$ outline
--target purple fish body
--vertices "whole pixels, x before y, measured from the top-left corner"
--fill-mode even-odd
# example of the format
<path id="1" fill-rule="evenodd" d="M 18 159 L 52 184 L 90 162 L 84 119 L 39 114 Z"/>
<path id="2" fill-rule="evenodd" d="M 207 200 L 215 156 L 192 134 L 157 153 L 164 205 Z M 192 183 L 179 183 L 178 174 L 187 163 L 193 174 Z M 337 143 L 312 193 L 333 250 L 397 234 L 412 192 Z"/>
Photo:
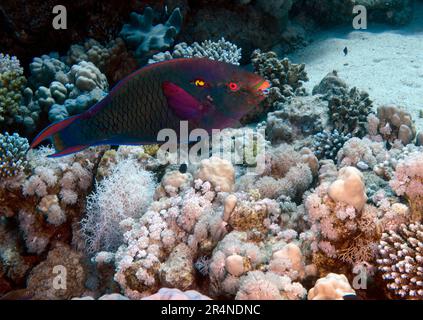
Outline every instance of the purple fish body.
<path id="1" fill-rule="evenodd" d="M 157 135 L 163 129 L 172 129 L 178 134 L 180 130 L 180 121 L 187 121 L 190 129 L 202 128 L 209 132 L 213 129 L 220 129 L 234 125 L 264 98 L 263 91 L 269 87 L 269 83 L 259 76 L 232 65 L 203 58 L 176 59 L 155 64 L 140 69 L 118 83 L 106 97 L 84 113 L 69 118 L 49 126 L 36 137 L 31 145 L 31 149 L 47 138 L 51 138 L 57 151 L 53 156 L 60 156 L 76 152 L 95 145 L 129 145 L 157 143 Z"/>

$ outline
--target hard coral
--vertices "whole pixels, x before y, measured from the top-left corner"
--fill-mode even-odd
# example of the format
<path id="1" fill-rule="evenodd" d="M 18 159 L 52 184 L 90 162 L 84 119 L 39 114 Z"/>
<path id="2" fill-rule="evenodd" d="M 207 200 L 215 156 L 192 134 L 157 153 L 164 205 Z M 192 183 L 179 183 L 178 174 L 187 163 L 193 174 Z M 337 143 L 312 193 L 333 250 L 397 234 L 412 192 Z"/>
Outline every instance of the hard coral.
<path id="1" fill-rule="evenodd" d="M 377 260 L 379 270 L 382 272 L 382 277 L 387 283 L 387 288 L 394 298 L 395 295 L 402 298 L 414 300 L 414 299 L 423 300 L 423 227 L 420 223 L 416 223 L 408 225 L 402 225 L 398 232 L 392 231 L 383 234 L 378 247 L 380 256 Z"/>
<path id="2" fill-rule="evenodd" d="M 262 54 L 260 50 L 255 50 L 251 57 L 252 63 L 256 73 L 262 76 L 266 79 L 270 81 L 271 85 L 279 92 L 280 101 L 284 101 L 289 97 L 296 95 L 301 95 L 305 93 L 305 90 L 302 86 L 303 82 L 308 81 L 308 78 L 306 73 L 304 64 L 293 64 L 287 59 L 279 59 L 275 53 L 270 51 Z"/>
<path id="3" fill-rule="evenodd" d="M 323 278 L 318 279 L 313 288 L 310 289 L 308 293 L 308 300 L 343 300 L 344 296 L 351 295 L 355 295 L 355 291 L 353 289 L 350 285 L 346 276 L 341 274 L 330 273 Z"/>
<path id="4" fill-rule="evenodd" d="M 363 136 L 366 131 L 367 116 L 370 114 L 372 107 L 372 102 L 369 98 L 369 95 L 365 92 L 361 92 L 356 88 L 352 88 L 350 91 L 338 96 L 333 96 L 329 101 L 329 109 L 331 120 L 334 126 L 338 131 L 346 134 L 351 133 L 358 136 Z"/>
<path id="5" fill-rule="evenodd" d="M 167 51 L 156 54 L 149 60 L 149 64 L 172 59 L 179 58 L 207 58 L 213 60 L 221 61 L 237 65 L 241 59 L 241 48 L 239 48 L 234 44 L 222 38 L 220 40 L 214 41 L 206 40 L 200 44 L 196 42 L 190 45 L 183 42 L 176 44 L 172 53 Z"/>
<path id="6" fill-rule="evenodd" d="M 163 24 L 158 24 L 153 26 L 153 18 L 154 12 L 151 7 L 146 7 L 142 16 L 132 11 L 130 18 L 130 24 L 125 24 L 121 30 L 120 34 L 125 41 L 131 48 L 135 49 L 135 57 L 140 60 L 153 52 L 161 51 L 168 48 L 173 44 L 175 36 L 179 33 L 182 22 L 182 16 L 179 8 L 176 8 L 172 13 L 167 21 Z"/>
<path id="7" fill-rule="evenodd" d="M 398 139 L 405 146 L 412 142 L 416 136 L 416 130 L 410 114 L 404 110 L 392 105 L 378 107 L 377 116 L 370 114 L 367 119 L 370 138 L 374 140 L 380 140 L 379 137 L 393 144 Z"/>
<path id="8" fill-rule="evenodd" d="M 27 167 L 26 153 L 29 148 L 28 139 L 20 137 L 17 133 L 10 135 L 6 132 L 4 135 L 0 133 L 0 175 L 1 179 L 9 178 L 15 176 L 24 171 Z"/>
<path id="9" fill-rule="evenodd" d="M 22 97 L 21 92 L 23 89 L 26 82 L 26 79 L 23 74 L 23 69 L 20 65 L 19 60 L 15 57 L 11 57 L 8 55 L 4 55 L 0 53 L 0 123 L 3 127 L 12 125 L 16 122 L 16 118 L 20 113 L 19 109 Z"/>

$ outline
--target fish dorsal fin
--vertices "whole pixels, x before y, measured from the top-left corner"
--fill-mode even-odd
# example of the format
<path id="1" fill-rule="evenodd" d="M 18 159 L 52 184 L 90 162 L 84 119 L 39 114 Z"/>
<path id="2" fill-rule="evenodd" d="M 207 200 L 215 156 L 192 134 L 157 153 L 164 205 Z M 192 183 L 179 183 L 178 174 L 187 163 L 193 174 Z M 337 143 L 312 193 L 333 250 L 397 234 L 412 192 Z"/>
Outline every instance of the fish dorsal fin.
<path id="1" fill-rule="evenodd" d="M 164 94 L 167 99 L 168 105 L 171 109 L 177 116 L 183 120 L 199 120 L 203 115 L 206 111 L 199 101 L 192 96 L 183 89 L 172 82 L 167 81 L 162 84 Z"/>

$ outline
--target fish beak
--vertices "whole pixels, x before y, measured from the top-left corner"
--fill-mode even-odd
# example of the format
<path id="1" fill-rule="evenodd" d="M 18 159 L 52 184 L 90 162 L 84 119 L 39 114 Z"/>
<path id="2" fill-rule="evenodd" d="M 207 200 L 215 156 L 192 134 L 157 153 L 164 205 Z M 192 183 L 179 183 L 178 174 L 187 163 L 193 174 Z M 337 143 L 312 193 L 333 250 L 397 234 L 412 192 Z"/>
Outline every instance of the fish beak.
<path id="1" fill-rule="evenodd" d="M 270 84 L 270 82 L 266 80 L 262 80 L 255 86 L 258 92 L 259 91 L 261 93 L 266 96 L 269 92 Z"/>

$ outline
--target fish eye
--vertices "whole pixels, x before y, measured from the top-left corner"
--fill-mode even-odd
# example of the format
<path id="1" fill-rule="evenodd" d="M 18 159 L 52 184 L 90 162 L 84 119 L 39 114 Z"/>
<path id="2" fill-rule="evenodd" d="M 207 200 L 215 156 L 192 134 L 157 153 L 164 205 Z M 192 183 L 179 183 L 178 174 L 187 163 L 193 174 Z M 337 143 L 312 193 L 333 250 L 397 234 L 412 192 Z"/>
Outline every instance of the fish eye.
<path id="1" fill-rule="evenodd" d="M 194 82 L 194 84 L 198 87 L 204 87 L 206 86 L 206 82 L 204 80 L 200 79 L 196 79 Z"/>
<path id="2" fill-rule="evenodd" d="M 238 84 L 234 82 L 230 82 L 228 85 L 228 88 L 232 91 L 234 92 L 239 90 L 239 88 L 240 88 Z"/>

